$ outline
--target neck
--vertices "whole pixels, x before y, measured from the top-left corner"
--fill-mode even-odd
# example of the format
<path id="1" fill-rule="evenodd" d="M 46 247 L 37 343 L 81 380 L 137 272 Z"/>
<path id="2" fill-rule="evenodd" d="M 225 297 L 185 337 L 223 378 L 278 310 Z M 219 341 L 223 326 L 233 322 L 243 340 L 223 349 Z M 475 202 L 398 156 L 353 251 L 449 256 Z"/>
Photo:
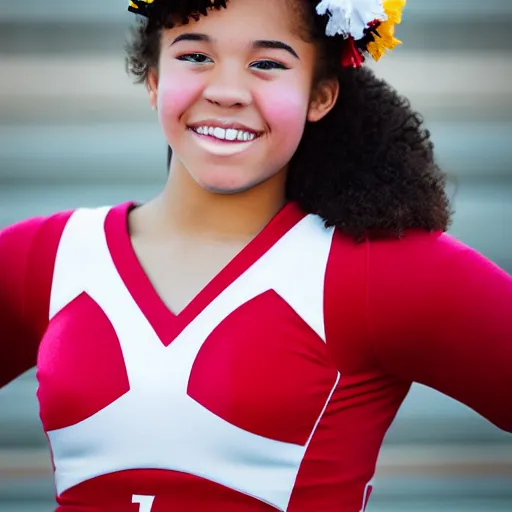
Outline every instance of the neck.
<path id="1" fill-rule="evenodd" d="M 168 181 L 161 195 L 157 199 L 166 229 L 183 233 L 189 236 L 203 236 L 227 239 L 253 237 L 260 231 L 285 204 L 285 190 L 286 174 L 285 170 L 281 171 L 262 183 L 245 191 L 232 194 L 221 194 L 208 191 L 198 185 L 182 165 L 171 165 Z"/>

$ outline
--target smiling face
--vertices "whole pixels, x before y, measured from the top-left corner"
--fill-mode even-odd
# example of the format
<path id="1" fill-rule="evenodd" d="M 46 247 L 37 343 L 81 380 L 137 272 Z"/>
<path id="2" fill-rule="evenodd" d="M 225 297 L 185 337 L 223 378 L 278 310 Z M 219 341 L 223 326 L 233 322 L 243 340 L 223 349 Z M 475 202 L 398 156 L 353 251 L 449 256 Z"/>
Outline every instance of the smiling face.
<path id="1" fill-rule="evenodd" d="M 297 14 L 291 0 L 230 0 L 226 9 L 216 10 L 187 24 L 163 31 L 158 69 L 149 71 L 148 83 L 151 103 L 157 107 L 164 134 L 173 152 L 171 171 L 185 169 L 201 187 L 215 192 L 232 193 L 254 187 L 279 173 L 285 173 L 287 165 L 298 146 L 307 120 L 316 121 L 329 111 L 336 99 L 337 87 L 331 83 L 312 95 L 317 50 L 314 45 L 304 41 L 293 27 L 297 22 Z"/>

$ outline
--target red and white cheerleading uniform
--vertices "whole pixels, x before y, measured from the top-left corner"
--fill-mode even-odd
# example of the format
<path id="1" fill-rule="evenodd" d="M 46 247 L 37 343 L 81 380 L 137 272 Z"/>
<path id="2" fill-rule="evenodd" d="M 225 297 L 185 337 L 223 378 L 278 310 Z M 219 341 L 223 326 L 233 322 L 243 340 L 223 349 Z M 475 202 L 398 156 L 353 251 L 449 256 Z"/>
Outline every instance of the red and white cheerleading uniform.
<path id="1" fill-rule="evenodd" d="M 52 450 L 59 512 L 241 512 L 278 510 L 292 512 L 360 512 L 370 496 L 377 457 L 384 436 L 413 381 L 424 383 L 466 404 L 503 429 L 512 431 L 512 277 L 477 253 L 446 234 L 410 231 L 404 239 L 356 243 L 335 229 L 326 229 L 319 217 L 302 213 L 293 202 L 281 210 L 267 227 L 208 284 L 178 316 L 171 313 L 158 296 L 134 254 L 127 227 L 128 203 L 112 208 L 82 209 L 22 222 L 0 231 L 0 386 L 36 365 L 41 419 Z"/>

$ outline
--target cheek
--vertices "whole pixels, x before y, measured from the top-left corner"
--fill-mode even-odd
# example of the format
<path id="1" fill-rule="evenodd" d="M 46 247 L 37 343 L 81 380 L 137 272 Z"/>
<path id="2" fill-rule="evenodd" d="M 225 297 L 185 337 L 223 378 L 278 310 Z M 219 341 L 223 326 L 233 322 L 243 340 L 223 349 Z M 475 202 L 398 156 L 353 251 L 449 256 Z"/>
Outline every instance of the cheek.
<path id="1" fill-rule="evenodd" d="M 261 109 L 266 121 L 274 135 L 285 141 L 292 143 L 301 137 L 306 119 L 308 108 L 308 92 L 287 83 L 285 84 L 275 84 L 262 95 Z"/>
<path id="2" fill-rule="evenodd" d="M 161 123 L 165 131 L 172 130 L 172 127 L 179 121 L 181 117 L 194 102 L 201 91 L 201 83 L 198 78 L 189 74 L 184 75 L 178 71 L 160 76 L 158 88 L 158 110 Z"/>

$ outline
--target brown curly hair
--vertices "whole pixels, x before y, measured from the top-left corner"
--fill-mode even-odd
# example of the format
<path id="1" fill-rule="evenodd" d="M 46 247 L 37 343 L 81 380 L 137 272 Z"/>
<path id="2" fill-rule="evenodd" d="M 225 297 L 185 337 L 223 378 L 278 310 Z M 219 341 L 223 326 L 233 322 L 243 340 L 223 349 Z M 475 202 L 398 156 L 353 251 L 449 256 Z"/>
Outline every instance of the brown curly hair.
<path id="1" fill-rule="evenodd" d="M 407 99 L 400 95 L 388 84 L 366 68 L 343 68 L 339 62 L 344 39 L 325 36 L 326 18 L 319 17 L 314 10 L 318 0 L 287 0 L 298 3 L 301 23 L 297 25 L 303 38 L 317 44 L 320 53 L 316 72 L 317 82 L 336 77 L 340 85 L 339 99 L 331 112 L 319 122 L 306 124 L 303 137 L 290 163 L 286 192 L 289 200 L 296 201 L 305 212 L 318 214 L 328 226 L 335 226 L 358 241 L 387 237 L 401 237 L 406 230 L 447 231 L 451 218 L 450 203 L 446 193 L 446 176 L 436 164 L 428 130 L 424 129 L 422 117 L 412 109 Z M 158 67 L 161 31 L 206 14 L 211 7 L 210 0 L 155 0 L 149 16 L 137 24 L 127 45 L 127 70 L 139 84 L 146 80 L 149 69 Z M 219 1 L 215 8 L 225 7 L 225 2 Z"/>

